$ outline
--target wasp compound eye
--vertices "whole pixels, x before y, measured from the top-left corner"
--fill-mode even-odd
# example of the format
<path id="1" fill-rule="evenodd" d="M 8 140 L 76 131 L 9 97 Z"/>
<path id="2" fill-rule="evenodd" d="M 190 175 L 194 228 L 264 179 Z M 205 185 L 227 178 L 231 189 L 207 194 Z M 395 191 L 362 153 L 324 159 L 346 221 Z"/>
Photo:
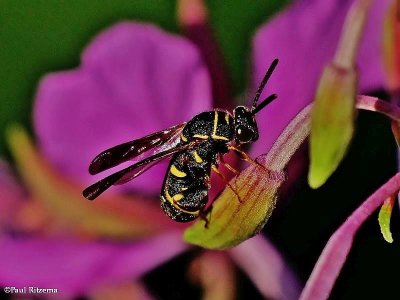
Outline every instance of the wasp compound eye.
<path id="1" fill-rule="evenodd" d="M 236 136 L 238 141 L 242 143 L 246 143 L 250 142 L 253 138 L 253 131 L 247 127 L 242 125 L 239 125 L 236 129 Z"/>

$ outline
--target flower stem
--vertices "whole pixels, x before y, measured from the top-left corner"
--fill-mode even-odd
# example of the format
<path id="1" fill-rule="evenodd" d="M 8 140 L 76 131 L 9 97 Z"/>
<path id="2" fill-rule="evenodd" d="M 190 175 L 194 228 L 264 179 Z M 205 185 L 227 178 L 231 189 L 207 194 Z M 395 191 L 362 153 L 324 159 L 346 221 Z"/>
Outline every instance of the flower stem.
<path id="1" fill-rule="evenodd" d="M 400 108 L 388 102 L 387 102 L 375 97 L 361 95 L 357 97 L 356 108 L 360 109 L 378 112 L 383 114 L 396 121 L 400 121 Z"/>

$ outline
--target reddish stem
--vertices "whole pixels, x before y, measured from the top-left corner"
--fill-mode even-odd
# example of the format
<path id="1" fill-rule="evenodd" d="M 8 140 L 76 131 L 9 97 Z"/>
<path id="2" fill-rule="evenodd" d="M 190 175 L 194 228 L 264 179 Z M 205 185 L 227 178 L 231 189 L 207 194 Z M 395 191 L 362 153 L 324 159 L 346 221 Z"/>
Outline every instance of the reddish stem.
<path id="1" fill-rule="evenodd" d="M 367 96 L 362 95 L 357 97 L 356 108 L 361 109 L 368 110 L 378 112 L 384 114 L 394 120 L 399 121 L 400 121 L 400 108 L 388 102 L 379 99 L 379 98 L 368 96 Z"/>

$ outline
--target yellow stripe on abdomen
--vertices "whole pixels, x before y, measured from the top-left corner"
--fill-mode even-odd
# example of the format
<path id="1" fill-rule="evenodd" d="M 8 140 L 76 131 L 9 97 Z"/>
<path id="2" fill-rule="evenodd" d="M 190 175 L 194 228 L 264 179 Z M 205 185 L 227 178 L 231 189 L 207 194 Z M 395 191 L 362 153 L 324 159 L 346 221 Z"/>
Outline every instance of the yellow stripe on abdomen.
<path id="1" fill-rule="evenodd" d="M 174 166 L 176 165 L 172 165 L 170 169 L 171 174 L 179 178 L 183 178 L 187 176 L 187 174 L 186 173 L 179 170 Z"/>
<path id="2" fill-rule="evenodd" d="M 196 163 L 203 163 L 203 160 L 199 155 L 196 150 L 193 152 L 193 153 Z"/>
<path id="3" fill-rule="evenodd" d="M 177 194 L 173 196 L 172 196 L 169 194 L 167 189 L 165 189 L 165 193 L 164 193 L 167 200 L 170 204 L 178 210 L 185 213 L 193 215 L 199 215 L 200 211 L 201 210 L 194 211 L 194 212 L 183 209 L 178 205 L 177 205 L 176 201 L 178 201 L 185 197 L 181 194 Z M 175 199 L 175 197 L 179 198 L 179 200 Z"/>

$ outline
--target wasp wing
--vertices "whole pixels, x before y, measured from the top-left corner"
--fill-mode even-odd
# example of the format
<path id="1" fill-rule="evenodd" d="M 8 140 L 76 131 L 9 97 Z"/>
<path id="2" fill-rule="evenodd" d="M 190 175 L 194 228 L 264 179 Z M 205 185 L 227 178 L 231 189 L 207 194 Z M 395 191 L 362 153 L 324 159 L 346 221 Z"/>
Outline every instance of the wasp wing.
<path id="1" fill-rule="evenodd" d="M 183 123 L 146 136 L 142 138 L 131 141 L 115 146 L 100 153 L 93 159 L 89 166 L 89 172 L 92 176 L 105 170 L 116 166 L 122 163 L 132 159 L 151 149 L 158 147 L 162 147 L 167 142 L 176 138 L 186 123 Z"/>
<path id="2" fill-rule="evenodd" d="M 159 162 L 163 159 L 169 157 L 175 153 L 190 149 L 194 147 L 203 140 L 194 140 L 192 142 L 169 149 L 155 154 L 113 174 L 95 183 L 87 188 L 83 192 L 83 196 L 89 200 L 93 200 L 96 198 L 106 190 L 113 185 L 125 183 L 133 179 L 141 174 Z"/>

